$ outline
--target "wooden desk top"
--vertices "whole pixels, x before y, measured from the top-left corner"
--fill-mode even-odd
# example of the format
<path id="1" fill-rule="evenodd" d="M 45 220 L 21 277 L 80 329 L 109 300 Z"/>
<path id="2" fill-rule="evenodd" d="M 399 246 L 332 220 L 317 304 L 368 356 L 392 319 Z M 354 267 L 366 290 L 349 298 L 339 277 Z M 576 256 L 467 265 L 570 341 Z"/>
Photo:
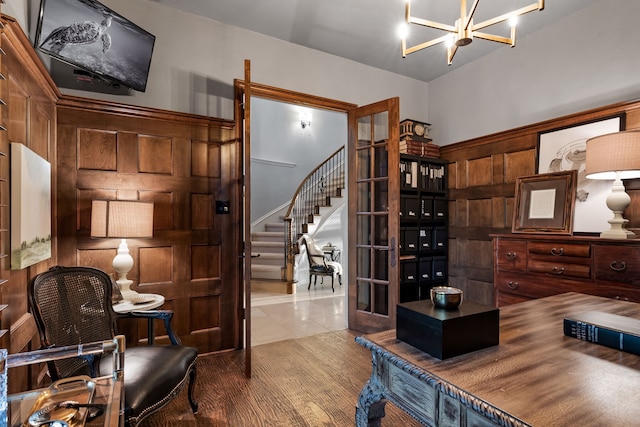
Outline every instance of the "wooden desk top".
<path id="1" fill-rule="evenodd" d="M 357 338 L 358 342 L 373 351 L 387 351 L 469 393 L 534 426 L 575 426 L 631 425 L 640 422 L 640 356 L 563 336 L 563 320 L 565 316 L 592 310 L 608 312 L 640 319 L 640 304 L 575 293 L 567 293 L 500 308 L 500 345 L 441 361 L 397 339 L 393 330 Z"/>

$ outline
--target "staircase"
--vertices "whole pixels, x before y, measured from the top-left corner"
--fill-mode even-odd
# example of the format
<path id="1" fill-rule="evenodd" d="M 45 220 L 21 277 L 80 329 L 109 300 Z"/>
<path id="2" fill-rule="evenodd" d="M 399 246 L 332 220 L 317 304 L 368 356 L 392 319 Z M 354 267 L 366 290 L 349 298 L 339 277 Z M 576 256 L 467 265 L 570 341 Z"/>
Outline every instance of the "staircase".
<path id="1" fill-rule="evenodd" d="M 265 231 L 255 232 L 251 234 L 251 247 L 252 251 L 251 268 L 252 279 L 265 280 L 283 280 L 283 267 L 285 263 L 284 222 L 278 223 L 269 223 L 265 224 Z"/>
<path id="2" fill-rule="evenodd" d="M 282 222 L 265 224 L 265 231 L 252 232 L 251 239 L 252 254 L 251 265 L 252 280 L 281 281 L 293 284 L 293 269 L 297 252 L 296 243 L 301 233 L 313 234 L 323 221 L 336 207 L 332 202 L 336 198 L 341 198 L 345 187 L 344 170 L 344 147 L 338 150 L 311 172 L 298 188 Z M 287 293 L 293 293 L 293 286 L 287 286 Z"/>

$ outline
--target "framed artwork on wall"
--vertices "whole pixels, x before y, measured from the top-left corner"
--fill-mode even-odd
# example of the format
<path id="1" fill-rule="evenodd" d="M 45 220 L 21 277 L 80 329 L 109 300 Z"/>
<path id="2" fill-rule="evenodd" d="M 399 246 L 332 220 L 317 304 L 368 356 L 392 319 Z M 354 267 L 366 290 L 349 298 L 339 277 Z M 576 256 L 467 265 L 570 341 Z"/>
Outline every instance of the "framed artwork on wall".
<path id="1" fill-rule="evenodd" d="M 586 159 L 586 141 L 590 138 L 600 135 L 624 130 L 625 124 L 625 113 L 618 115 L 580 124 L 539 133 L 536 170 L 538 174 L 553 173 L 563 171 L 575 170 L 577 174 L 575 208 L 574 206 L 573 232 L 586 234 L 599 233 L 610 228 L 608 221 L 612 216 L 611 211 L 607 208 L 606 198 L 611 188 L 611 182 L 587 179 L 585 175 Z"/>
<path id="2" fill-rule="evenodd" d="M 51 168 L 50 163 L 20 143 L 11 143 L 11 270 L 22 269 L 51 257 Z"/>
<path id="3" fill-rule="evenodd" d="M 577 172 L 573 170 L 516 178 L 515 203 L 515 213 L 513 218 L 512 233 L 531 233 L 572 234 L 573 212 L 575 201 Z"/>

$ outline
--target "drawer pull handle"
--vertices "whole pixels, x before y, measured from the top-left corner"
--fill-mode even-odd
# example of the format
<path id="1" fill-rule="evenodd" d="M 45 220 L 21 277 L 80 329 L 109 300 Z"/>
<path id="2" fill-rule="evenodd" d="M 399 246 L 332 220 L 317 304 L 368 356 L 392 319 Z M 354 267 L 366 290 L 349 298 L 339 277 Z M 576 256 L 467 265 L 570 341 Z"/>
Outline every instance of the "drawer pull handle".
<path id="1" fill-rule="evenodd" d="M 614 271 L 621 272 L 627 269 L 625 268 L 627 267 L 625 261 L 623 261 L 620 263 L 616 262 L 618 261 L 612 261 L 610 265 L 610 269 Z"/>
<path id="2" fill-rule="evenodd" d="M 515 290 L 519 287 L 519 283 L 518 282 L 514 282 L 510 281 L 509 283 L 508 281 L 507 287 L 510 289 Z"/>
<path id="3" fill-rule="evenodd" d="M 506 255 L 506 259 L 510 261 L 512 261 L 516 259 L 517 257 L 517 252 L 508 252 Z"/>
<path id="4" fill-rule="evenodd" d="M 564 254 L 564 249 L 561 247 L 560 249 L 552 248 L 551 250 L 551 254 L 555 256 L 560 256 Z"/>
<path id="5" fill-rule="evenodd" d="M 564 273 L 565 269 L 564 267 L 559 268 L 557 267 L 553 267 L 552 272 L 553 274 L 560 275 Z"/>

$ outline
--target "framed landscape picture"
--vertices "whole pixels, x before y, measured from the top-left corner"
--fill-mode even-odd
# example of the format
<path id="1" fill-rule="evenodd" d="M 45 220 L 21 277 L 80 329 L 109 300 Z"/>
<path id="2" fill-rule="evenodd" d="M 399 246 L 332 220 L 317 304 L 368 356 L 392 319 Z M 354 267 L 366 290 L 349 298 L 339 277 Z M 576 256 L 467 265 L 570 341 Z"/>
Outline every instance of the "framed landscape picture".
<path id="1" fill-rule="evenodd" d="M 50 163 L 20 143 L 11 143 L 11 270 L 22 269 L 51 257 L 51 168 Z"/>

